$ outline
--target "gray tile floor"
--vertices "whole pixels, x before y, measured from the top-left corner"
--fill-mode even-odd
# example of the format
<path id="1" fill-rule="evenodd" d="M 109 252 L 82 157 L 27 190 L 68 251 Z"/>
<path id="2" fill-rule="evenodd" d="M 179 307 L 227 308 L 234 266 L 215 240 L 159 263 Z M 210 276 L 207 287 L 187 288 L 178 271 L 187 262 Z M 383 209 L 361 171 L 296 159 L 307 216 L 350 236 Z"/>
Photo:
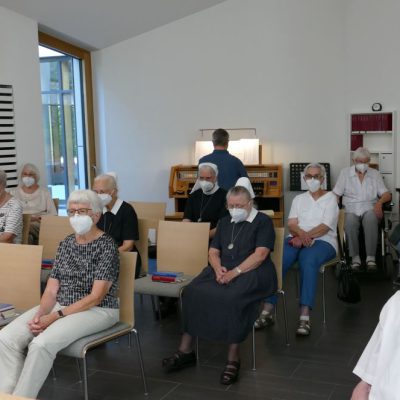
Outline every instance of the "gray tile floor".
<path id="1" fill-rule="evenodd" d="M 219 384 L 219 376 L 225 361 L 225 346 L 215 343 L 200 342 L 200 365 L 178 372 L 167 374 L 161 369 L 161 359 L 175 352 L 179 341 L 179 318 L 175 315 L 168 317 L 160 323 L 154 321 L 149 299 L 145 298 L 143 304 L 136 298 L 136 310 L 137 328 L 140 334 L 150 394 L 144 397 L 135 348 L 128 349 L 125 337 L 117 343 L 107 344 L 91 352 L 88 357 L 89 375 L 89 391 L 91 400 L 172 399 L 178 400 L 219 399 L 235 400 L 252 399 L 279 400 L 349 400 L 351 391 L 357 380 L 351 371 L 374 329 L 382 306 L 393 293 L 391 282 L 375 277 L 365 275 L 360 277 L 363 299 L 359 305 L 347 305 L 336 299 L 336 279 L 331 271 L 327 271 L 327 300 L 328 318 L 326 326 L 322 326 L 321 292 L 318 293 L 318 304 L 313 312 L 311 337 L 298 339 L 294 333 L 297 321 L 295 278 L 292 272 L 288 274 L 286 281 L 290 336 L 290 347 L 284 344 L 284 326 L 280 308 L 277 322 L 274 326 L 256 333 L 257 359 L 257 372 L 251 371 L 251 342 L 249 338 L 241 348 L 242 368 L 239 383 L 226 387 Z M 41 400 L 83 399 L 82 388 L 74 360 L 66 358 L 56 358 L 57 379 L 48 378 L 39 396 Z"/>

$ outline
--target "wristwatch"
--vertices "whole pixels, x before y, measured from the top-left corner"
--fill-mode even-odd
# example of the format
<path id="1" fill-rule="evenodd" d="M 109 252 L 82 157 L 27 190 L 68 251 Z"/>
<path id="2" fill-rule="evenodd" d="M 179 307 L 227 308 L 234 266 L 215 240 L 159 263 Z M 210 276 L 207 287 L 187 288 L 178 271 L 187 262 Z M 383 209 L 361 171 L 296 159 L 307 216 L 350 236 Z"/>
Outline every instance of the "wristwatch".
<path id="1" fill-rule="evenodd" d="M 62 311 L 61 309 L 57 311 L 58 314 L 60 318 L 66 317 L 65 316 Z"/>
<path id="2" fill-rule="evenodd" d="M 242 272 L 242 271 L 239 267 L 236 267 L 235 269 L 239 276 Z"/>

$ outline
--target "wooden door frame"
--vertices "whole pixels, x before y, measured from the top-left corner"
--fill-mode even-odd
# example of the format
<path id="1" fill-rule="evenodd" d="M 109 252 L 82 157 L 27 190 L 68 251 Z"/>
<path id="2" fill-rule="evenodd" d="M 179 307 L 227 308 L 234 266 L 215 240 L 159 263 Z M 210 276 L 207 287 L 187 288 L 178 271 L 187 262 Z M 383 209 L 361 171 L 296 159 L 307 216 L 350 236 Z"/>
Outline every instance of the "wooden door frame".
<path id="1" fill-rule="evenodd" d="M 82 60 L 84 104 L 85 111 L 86 145 L 87 166 L 88 174 L 88 184 L 90 188 L 94 178 L 94 168 L 92 167 L 96 165 L 95 134 L 94 129 L 93 95 L 92 73 L 91 60 L 91 53 L 88 51 L 45 33 L 39 31 L 38 36 L 39 44 Z"/>

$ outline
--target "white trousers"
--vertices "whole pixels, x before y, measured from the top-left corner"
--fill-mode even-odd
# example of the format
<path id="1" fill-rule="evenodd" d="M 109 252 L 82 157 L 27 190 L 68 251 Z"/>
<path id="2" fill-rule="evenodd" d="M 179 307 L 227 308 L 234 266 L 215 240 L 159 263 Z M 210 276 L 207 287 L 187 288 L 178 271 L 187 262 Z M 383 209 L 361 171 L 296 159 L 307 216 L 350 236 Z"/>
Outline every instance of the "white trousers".
<path id="1" fill-rule="evenodd" d="M 35 307 L 20 316 L 0 331 L 0 393 L 2 392 L 35 399 L 50 371 L 57 353 L 79 338 L 95 333 L 108 328 L 115 324 L 119 319 L 119 310 L 99 307 L 94 307 L 89 310 L 69 315 L 57 320 L 36 337 L 29 330 L 28 323 L 36 313 L 39 307 Z M 57 303 L 53 310 L 58 310 L 63 308 Z"/>

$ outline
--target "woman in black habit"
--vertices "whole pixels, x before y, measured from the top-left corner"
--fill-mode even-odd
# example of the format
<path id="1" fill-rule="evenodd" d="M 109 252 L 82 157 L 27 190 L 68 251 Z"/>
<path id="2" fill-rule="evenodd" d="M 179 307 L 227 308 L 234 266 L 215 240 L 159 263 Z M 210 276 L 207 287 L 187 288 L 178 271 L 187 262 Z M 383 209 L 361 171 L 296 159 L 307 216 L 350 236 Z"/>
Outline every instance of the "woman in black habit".
<path id="1" fill-rule="evenodd" d="M 270 257 L 270 252 L 273 251 L 275 236 L 273 224 L 270 218 L 253 207 L 251 183 L 247 181 L 249 190 L 242 186 L 235 186 L 227 193 L 227 206 L 230 214 L 219 221 L 209 252 L 209 264 L 186 288 L 183 297 L 183 333 L 178 351 L 170 357 L 163 360 L 163 367 L 167 372 L 196 364 L 196 356 L 192 348 L 192 339 L 197 337 L 229 344 L 227 362 L 220 378 L 222 384 L 229 385 L 237 381 L 240 367 L 239 346 L 246 338 L 251 331 L 258 314 L 260 300 L 276 292 L 276 276 L 275 269 Z"/>

